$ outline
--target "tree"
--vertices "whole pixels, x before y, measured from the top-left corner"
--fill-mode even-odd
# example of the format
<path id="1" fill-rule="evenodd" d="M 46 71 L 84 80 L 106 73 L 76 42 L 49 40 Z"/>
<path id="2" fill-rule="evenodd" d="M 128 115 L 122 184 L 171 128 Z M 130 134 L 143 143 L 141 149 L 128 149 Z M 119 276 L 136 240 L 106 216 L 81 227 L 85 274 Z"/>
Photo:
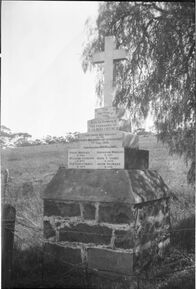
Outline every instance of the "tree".
<path id="1" fill-rule="evenodd" d="M 92 64 L 91 57 L 93 53 L 104 49 L 104 36 L 115 35 L 117 48 L 121 47 L 127 49 L 129 61 L 115 63 L 114 74 L 114 79 L 116 90 L 115 98 L 113 104 L 117 107 L 122 105 L 131 112 L 132 117 L 134 122 L 146 118 L 149 110 L 153 113 L 158 137 L 159 140 L 168 143 L 170 149 L 170 153 L 177 153 L 184 156 L 186 161 L 190 166 L 188 177 L 188 183 L 194 183 L 195 161 L 195 109 L 196 105 L 195 92 L 195 69 L 194 65 L 195 45 L 194 33 L 195 29 L 195 17 L 194 2 L 100 2 L 99 7 L 98 16 L 95 27 L 86 22 L 87 33 L 87 39 L 83 50 L 82 59 L 82 66 L 84 71 L 92 68 Z M 97 92 L 100 97 L 103 78 L 99 77 L 97 84 Z M 97 69 L 99 76 L 101 68 L 99 66 Z"/>
<path id="2" fill-rule="evenodd" d="M 79 132 L 75 132 L 71 133 L 73 132 L 68 132 L 67 134 L 66 132 L 65 138 L 67 143 L 70 143 L 76 141 L 78 138 Z"/>
<path id="3" fill-rule="evenodd" d="M 2 132 L 6 132 L 10 133 L 11 131 L 12 130 L 7 127 L 3 125 L 0 126 L 1 128 L 1 134 Z"/>
<path id="4" fill-rule="evenodd" d="M 18 147 L 30 146 L 31 145 L 31 141 L 29 141 L 29 137 L 30 138 L 33 136 L 28 133 L 18 132 L 20 133 L 13 133 L 12 135 L 13 139 L 16 139 L 15 144 Z"/>

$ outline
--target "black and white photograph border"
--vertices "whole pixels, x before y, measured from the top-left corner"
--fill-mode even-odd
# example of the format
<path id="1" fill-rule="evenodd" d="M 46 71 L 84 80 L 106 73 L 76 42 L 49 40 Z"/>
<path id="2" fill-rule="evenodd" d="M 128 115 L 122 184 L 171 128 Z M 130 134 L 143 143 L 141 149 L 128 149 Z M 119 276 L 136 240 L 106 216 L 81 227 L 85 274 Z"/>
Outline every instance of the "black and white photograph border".
<path id="1" fill-rule="evenodd" d="M 105 1 L 28 1 L 1 0 L 1 43 L 0 47 L 1 67 L 1 242 L 1 288 L 144 289 L 195 289 L 195 111 L 196 107 L 195 88 L 195 3 L 191 1 L 181 2 Z"/>

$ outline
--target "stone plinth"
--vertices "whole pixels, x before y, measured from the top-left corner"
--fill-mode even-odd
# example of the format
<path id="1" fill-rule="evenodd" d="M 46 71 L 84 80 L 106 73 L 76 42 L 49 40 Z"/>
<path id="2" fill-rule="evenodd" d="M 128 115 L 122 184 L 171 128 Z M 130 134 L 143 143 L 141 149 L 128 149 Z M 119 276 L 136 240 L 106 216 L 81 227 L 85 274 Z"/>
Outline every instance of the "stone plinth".
<path id="1" fill-rule="evenodd" d="M 87 266 L 89 272 L 104 271 L 112 272 L 118 274 L 133 276 L 138 269 L 142 266 L 143 258 L 142 252 L 147 251 L 154 241 L 156 236 L 156 248 L 169 241 L 169 237 L 167 233 L 169 225 L 168 195 L 169 191 L 162 179 L 155 171 L 145 170 L 106 170 L 68 169 L 61 167 L 48 185 L 43 195 L 44 203 L 44 234 L 46 243 L 53 247 L 59 246 L 70 252 L 66 253 L 60 257 L 75 265 L 77 259 L 80 265 Z"/>

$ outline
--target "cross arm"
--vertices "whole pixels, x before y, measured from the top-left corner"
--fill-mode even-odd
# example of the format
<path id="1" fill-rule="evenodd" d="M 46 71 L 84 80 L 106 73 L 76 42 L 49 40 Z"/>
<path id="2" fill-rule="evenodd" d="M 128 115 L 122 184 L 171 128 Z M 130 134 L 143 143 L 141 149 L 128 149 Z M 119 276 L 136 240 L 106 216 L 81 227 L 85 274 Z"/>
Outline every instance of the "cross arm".
<path id="1" fill-rule="evenodd" d="M 121 60 L 128 59 L 128 52 L 125 50 L 121 50 L 123 49 L 119 50 L 114 50 L 113 53 L 113 59 L 115 60 L 119 60 L 117 59 Z"/>

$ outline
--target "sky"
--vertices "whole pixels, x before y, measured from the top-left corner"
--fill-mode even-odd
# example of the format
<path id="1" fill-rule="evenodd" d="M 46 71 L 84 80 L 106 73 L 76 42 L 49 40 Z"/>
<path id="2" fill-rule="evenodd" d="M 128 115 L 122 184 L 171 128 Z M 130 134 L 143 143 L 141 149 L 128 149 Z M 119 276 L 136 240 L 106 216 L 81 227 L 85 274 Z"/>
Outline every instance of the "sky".
<path id="1" fill-rule="evenodd" d="M 10 1 L 7 0 L 2 2 L 2 62 L 1 99 L 1 124 L 6 126 L 15 132 L 28 132 L 35 138 L 40 138 L 47 135 L 58 136 L 64 135 L 68 132 L 87 132 L 87 120 L 94 118 L 94 112 L 97 102 L 95 91 L 96 81 L 95 71 L 84 73 L 81 64 L 82 45 L 85 38 L 85 22 L 89 17 L 94 22 L 98 12 L 98 2 L 90 1 Z"/>
<path id="2" fill-rule="evenodd" d="M 84 24 L 87 18 L 95 19 L 97 14 L 98 2 L 38 1 L 9 1 L 5 0 L 2 5 L 2 109 L 1 124 L 6 126 L 16 132 L 28 132 L 34 137 L 40 137 L 48 135 L 54 135 L 58 136 L 63 135 L 67 132 L 79 131 L 84 132 L 87 130 L 87 120 L 94 118 L 94 109 L 96 105 L 95 84 L 95 72 L 83 74 L 81 63 L 82 44 L 85 37 L 85 28 Z"/>

